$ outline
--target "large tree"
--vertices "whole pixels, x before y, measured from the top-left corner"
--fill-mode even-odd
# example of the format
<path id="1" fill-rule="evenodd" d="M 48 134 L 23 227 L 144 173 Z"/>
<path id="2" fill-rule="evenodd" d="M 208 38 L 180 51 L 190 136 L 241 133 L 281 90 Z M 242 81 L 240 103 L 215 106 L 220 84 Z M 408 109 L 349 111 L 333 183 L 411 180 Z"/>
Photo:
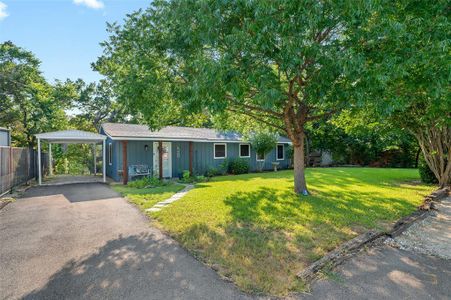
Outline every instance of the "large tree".
<path id="1" fill-rule="evenodd" d="M 374 101 L 367 107 L 373 109 L 375 114 L 383 117 L 387 121 L 406 129 L 416 137 L 424 155 L 426 162 L 437 178 L 441 187 L 451 184 L 451 112 L 450 77 L 451 71 L 450 48 L 451 24 L 449 2 L 445 0 L 431 1 L 410 1 L 404 0 L 384 8 L 367 29 L 365 37 L 366 42 L 358 44 L 361 48 L 360 52 L 365 54 L 367 63 L 366 70 L 370 73 L 368 77 L 372 79 L 372 96 L 379 101 Z"/>
<path id="2" fill-rule="evenodd" d="M 328 1 L 306 0 L 291 1 L 273 0 L 249 1 L 219 1 L 161 0 L 153 2 L 151 8 L 128 15 L 123 26 L 109 25 L 110 38 L 103 43 L 104 53 L 95 64 L 96 69 L 111 79 L 114 84 L 120 99 L 141 112 L 151 128 L 163 126 L 178 114 L 198 113 L 206 110 L 213 115 L 242 114 L 270 127 L 290 138 L 294 148 L 294 162 L 295 192 L 308 194 L 304 173 L 304 149 L 305 127 L 308 122 L 328 117 L 359 98 L 360 94 L 355 84 L 362 72 L 363 61 L 350 42 L 359 39 L 362 30 L 371 19 L 375 9 L 373 1 Z"/>
<path id="3" fill-rule="evenodd" d="M 74 89 L 62 82 L 58 82 L 53 86 L 46 82 L 40 71 L 40 61 L 30 52 L 13 44 L 12 42 L 5 42 L 0 45 L 0 126 L 12 128 L 13 143 L 18 146 L 26 146 L 33 147 L 35 143 L 34 134 L 49 130 L 56 130 L 65 126 L 67 122 L 66 115 L 64 109 L 69 107 L 74 91 Z"/>

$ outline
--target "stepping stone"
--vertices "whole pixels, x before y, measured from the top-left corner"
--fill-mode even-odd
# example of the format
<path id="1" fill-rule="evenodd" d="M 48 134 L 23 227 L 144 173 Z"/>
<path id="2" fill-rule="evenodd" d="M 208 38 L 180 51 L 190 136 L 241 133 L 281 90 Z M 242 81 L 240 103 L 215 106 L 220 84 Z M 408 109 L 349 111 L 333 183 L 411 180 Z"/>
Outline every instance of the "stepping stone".
<path id="1" fill-rule="evenodd" d="M 193 187 L 194 189 L 194 185 L 187 185 L 184 189 L 165 200 L 159 202 L 155 204 L 152 208 L 146 209 L 146 212 L 154 212 L 159 211 L 164 207 L 180 199 L 186 195 Z"/>
<path id="2" fill-rule="evenodd" d="M 160 208 L 153 207 L 146 210 L 148 212 L 156 212 L 161 210 L 161 208 Z"/>

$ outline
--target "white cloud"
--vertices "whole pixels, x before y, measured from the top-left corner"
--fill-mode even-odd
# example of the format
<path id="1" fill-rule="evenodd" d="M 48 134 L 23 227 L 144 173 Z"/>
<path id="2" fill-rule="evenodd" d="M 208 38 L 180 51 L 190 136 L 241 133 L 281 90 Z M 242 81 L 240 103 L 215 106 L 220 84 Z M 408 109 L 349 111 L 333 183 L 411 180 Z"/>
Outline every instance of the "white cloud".
<path id="1" fill-rule="evenodd" d="M 6 11 L 7 5 L 4 3 L 0 1 L 0 20 L 2 20 L 8 16 L 9 15 Z"/>
<path id="2" fill-rule="evenodd" d="M 90 8 L 97 9 L 99 9 L 104 8 L 104 4 L 102 1 L 96 0 L 73 0 L 74 3 L 78 5 L 84 5 Z"/>

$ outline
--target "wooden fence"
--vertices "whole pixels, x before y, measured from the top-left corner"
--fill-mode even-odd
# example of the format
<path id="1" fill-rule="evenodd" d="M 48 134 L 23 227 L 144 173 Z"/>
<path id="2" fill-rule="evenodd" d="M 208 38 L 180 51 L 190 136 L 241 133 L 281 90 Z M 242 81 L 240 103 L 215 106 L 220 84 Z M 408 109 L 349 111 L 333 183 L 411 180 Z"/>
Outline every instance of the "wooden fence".
<path id="1" fill-rule="evenodd" d="M 0 146 L 0 196 L 12 188 L 36 177 L 37 175 L 37 153 L 34 149 L 3 146 Z M 42 155 L 41 162 L 43 167 L 47 165 L 47 155 Z M 43 168 L 44 172 L 46 168 Z"/>

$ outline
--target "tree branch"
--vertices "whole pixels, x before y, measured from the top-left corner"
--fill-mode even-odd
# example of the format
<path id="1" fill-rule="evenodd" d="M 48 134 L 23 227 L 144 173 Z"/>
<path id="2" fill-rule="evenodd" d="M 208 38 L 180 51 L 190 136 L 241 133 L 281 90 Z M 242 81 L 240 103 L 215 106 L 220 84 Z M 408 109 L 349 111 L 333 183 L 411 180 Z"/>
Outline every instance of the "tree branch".
<path id="1" fill-rule="evenodd" d="M 227 108 L 228 111 L 241 114 L 244 115 L 249 116 L 258 121 L 283 131 L 286 132 L 286 129 L 283 127 L 275 124 L 269 121 L 262 118 L 261 117 L 261 116 L 256 115 L 248 111 L 243 111 L 232 108 Z"/>

